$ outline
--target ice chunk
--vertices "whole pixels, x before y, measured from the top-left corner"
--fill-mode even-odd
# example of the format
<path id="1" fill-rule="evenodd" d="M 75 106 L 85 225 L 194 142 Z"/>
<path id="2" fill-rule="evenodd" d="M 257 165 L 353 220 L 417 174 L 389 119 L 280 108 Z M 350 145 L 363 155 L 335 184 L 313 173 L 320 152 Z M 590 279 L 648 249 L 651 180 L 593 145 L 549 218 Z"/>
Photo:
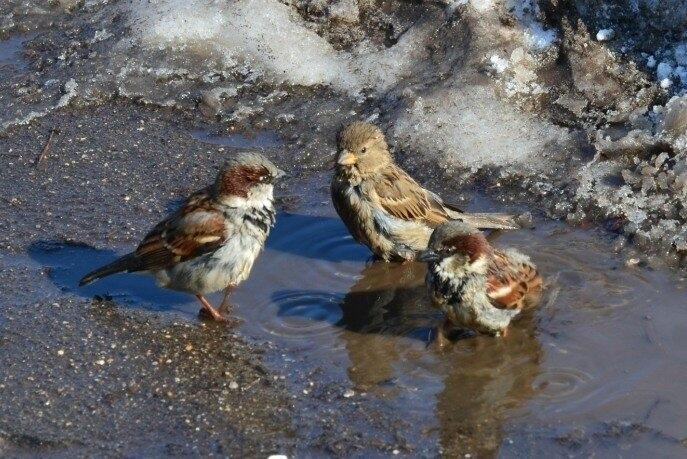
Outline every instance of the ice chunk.
<path id="1" fill-rule="evenodd" d="M 665 62 L 661 62 L 658 66 L 656 71 L 657 77 L 659 80 L 663 80 L 670 77 L 673 71 L 672 67 L 669 63 Z"/>
<path id="2" fill-rule="evenodd" d="M 494 4 L 494 0 L 470 0 L 470 3 L 473 8 L 479 12 L 484 12 L 492 8 Z"/>
<path id="3" fill-rule="evenodd" d="M 678 65 L 687 66 L 687 41 L 686 43 L 682 43 L 678 45 L 674 48 L 674 56 L 676 61 Z"/>
<path id="4" fill-rule="evenodd" d="M 609 41 L 614 38 L 615 33 L 613 29 L 609 28 L 605 29 L 602 29 L 597 32 L 596 37 L 597 41 L 603 42 L 608 41 Z"/>
<path id="5" fill-rule="evenodd" d="M 496 73 L 502 73 L 508 68 L 509 64 L 508 60 L 503 58 L 496 54 L 495 54 L 490 57 L 490 63 L 492 67 Z"/>
<path id="6" fill-rule="evenodd" d="M 525 43 L 532 51 L 542 51 L 548 48 L 555 42 L 557 35 L 555 29 L 546 29 L 538 19 L 541 14 L 538 3 L 534 0 L 508 0 L 506 4 L 507 8 L 514 13 L 524 28 L 524 33 Z"/>

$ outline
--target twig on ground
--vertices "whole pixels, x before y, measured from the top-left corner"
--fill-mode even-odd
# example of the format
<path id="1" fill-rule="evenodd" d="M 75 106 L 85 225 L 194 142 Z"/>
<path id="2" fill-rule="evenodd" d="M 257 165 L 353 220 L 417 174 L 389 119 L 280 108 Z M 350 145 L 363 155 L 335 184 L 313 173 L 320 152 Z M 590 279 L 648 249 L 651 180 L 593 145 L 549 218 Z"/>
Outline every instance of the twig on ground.
<path id="1" fill-rule="evenodd" d="M 50 133 L 49 137 L 40 155 L 36 159 L 34 164 L 37 168 L 41 166 L 43 162 L 49 153 L 51 148 L 54 135 L 59 131 L 55 128 L 53 128 Z"/>

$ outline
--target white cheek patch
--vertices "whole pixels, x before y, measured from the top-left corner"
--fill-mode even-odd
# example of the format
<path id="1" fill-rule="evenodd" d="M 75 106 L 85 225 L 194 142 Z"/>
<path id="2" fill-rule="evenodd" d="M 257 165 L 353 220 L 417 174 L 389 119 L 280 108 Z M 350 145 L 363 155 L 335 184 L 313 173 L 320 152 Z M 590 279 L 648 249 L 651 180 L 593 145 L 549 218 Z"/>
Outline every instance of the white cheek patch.
<path id="1" fill-rule="evenodd" d="M 273 184 L 259 184 L 252 187 L 249 191 L 247 197 L 235 196 L 229 196 L 222 199 L 222 203 L 228 207 L 241 208 L 257 208 L 269 206 L 273 200 Z"/>

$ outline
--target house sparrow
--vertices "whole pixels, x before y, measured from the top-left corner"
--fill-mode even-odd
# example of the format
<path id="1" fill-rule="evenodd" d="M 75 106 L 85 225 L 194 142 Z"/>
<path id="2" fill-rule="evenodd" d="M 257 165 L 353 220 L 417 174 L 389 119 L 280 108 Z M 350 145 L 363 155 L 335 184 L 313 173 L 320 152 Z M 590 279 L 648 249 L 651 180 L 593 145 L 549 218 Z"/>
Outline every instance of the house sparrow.
<path id="1" fill-rule="evenodd" d="M 153 274 L 160 286 L 174 290 L 195 294 L 204 309 L 214 320 L 221 321 L 225 320 L 220 312 L 228 307 L 227 296 L 236 286 L 247 278 L 256 259 L 262 249 L 275 220 L 275 211 L 273 203 L 273 183 L 285 174 L 259 153 L 248 152 L 236 155 L 224 164 L 213 185 L 192 194 L 176 212 L 159 223 L 147 234 L 136 250 L 86 275 L 80 282 L 80 287 L 114 273 L 147 271 Z M 220 311 L 215 309 L 203 295 L 225 289 L 225 294 Z"/>
<path id="2" fill-rule="evenodd" d="M 480 231 L 465 223 L 454 221 L 439 226 L 431 236 L 428 249 L 420 255 L 419 260 L 429 262 L 426 281 L 432 300 L 446 315 L 444 323 L 439 330 L 437 344 L 442 348 L 447 342 L 447 334 L 453 326 L 463 326 L 489 335 L 504 336 L 511 320 L 526 307 L 537 304 L 542 288 L 542 279 L 535 266 L 528 257 L 513 249 L 499 250 L 492 247 Z"/>
<path id="3" fill-rule="evenodd" d="M 339 138 L 337 162 L 331 185 L 332 200 L 338 213 L 355 239 L 370 248 L 382 260 L 414 260 L 419 252 L 425 249 L 434 228 L 443 223 L 453 220 L 465 221 L 478 228 L 491 229 L 518 229 L 518 225 L 511 216 L 502 214 L 467 214 L 454 206 L 447 204 L 436 194 L 423 188 L 395 163 L 380 129 L 368 123 L 354 122 L 342 130 Z"/>

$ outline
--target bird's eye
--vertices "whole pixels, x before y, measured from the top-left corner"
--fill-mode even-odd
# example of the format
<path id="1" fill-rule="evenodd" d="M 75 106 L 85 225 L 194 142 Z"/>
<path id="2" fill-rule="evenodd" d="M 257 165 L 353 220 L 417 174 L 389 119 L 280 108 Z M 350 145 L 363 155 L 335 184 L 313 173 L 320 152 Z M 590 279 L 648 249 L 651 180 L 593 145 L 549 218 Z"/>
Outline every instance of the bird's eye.
<path id="1" fill-rule="evenodd" d="M 259 177 L 259 181 L 261 182 L 265 182 L 268 178 L 268 176 L 266 175 L 262 175 Z"/>
<path id="2" fill-rule="evenodd" d="M 367 147 L 363 147 L 361 150 L 361 153 L 365 153 L 367 149 L 365 148 Z"/>

